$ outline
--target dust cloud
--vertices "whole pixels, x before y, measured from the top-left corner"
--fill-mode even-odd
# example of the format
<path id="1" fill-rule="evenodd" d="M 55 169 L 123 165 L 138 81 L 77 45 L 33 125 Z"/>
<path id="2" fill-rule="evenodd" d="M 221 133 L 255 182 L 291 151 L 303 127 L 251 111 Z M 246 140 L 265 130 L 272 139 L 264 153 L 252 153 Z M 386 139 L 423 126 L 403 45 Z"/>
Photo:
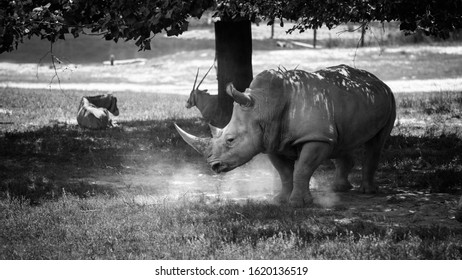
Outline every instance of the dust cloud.
<path id="1" fill-rule="evenodd" d="M 179 195 L 187 193 L 194 195 L 201 195 L 210 198 L 216 198 L 237 201 L 247 201 L 248 199 L 257 200 L 266 200 L 274 195 L 275 171 L 265 156 L 258 156 L 248 163 L 227 173 L 215 174 L 210 171 L 199 170 L 196 166 L 183 166 L 170 178 L 169 185 L 170 191 L 172 195 Z"/>
<path id="2" fill-rule="evenodd" d="M 271 198 L 275 195 L 274 186 L 279 180 L 274 169 L 265 155 L 259 155 L 248 163 L 232 171 L 226 173 L 216 174 L 209 169 L 204 163 L 190 164 L 175 164 L 160 161 L 150 164 L 144 165 L 142 169 L 138 168 L 131 173 L 124 176 L 123 180 L 125 185 L 130 186 L 135 195 L 133 199 L 135 203 L 144 205 L 157 204 L 167 200 L 170 201 L 178 201 L 184 199 L 198 198 L 207 202 L 228 200 L 236 202 L 244 202 L 251 200 L 271 201 Z"/>
<path id="3" fill-rule="evenodd" d="M 142 194 L 135 195 L 134 202 L 141 205 L 157 204 L 166 200 L 171 201 L 185 200 L 198 198 L 205 202 L 226 201 L 231 201 L 239 203 L 245 203 L 250 200 L 255 201 L 263 201 L 271 203 L 273 198 L 280 190 L 280 180 L 279 176 L 266 155 L 258 155 L 248 163 L 227 173 L 215 174 L 203 164 L 183 164 L 179 166 L 160 162 L 152 166 L 145 167 L 143 171 L 125 177 L 125 184 L 136 186 L 140 189 Z M 339 196 L 327 187 L 333 178 L 328 175 L 332 172 L 319 171 L 311 178 L 310 189 L 316 205 L 326 208 L 331 208 L 339 202 Z"/>
<path id="4" fill-rule="evenodd" d="M 319 174 L 315 174 L 311 179 L 310 184 L 310 190 L 312 194 L 315 204 L 320 206 L 324 208 L 331 208 L 337 205 L 340 201 L 338 194 L 334 192 L 330 186 L 332 179 L 329 175 L 323 173 Z"/>

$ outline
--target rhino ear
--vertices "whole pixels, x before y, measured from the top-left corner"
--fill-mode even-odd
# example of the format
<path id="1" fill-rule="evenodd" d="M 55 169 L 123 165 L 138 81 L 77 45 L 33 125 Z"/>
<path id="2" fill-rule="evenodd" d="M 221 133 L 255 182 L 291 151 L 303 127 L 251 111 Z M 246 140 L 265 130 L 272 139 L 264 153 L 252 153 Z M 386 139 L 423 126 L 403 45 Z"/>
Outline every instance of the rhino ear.
<path id="1" fill-rule="evenodd" d="M 222 129 L 221 129 L 210 124 L 209 125 L 211 132 L 213 138 L 215 138 L 219 137 L 222 133 Z"/>
<path id="2" fill-rule="evenodd" d="M 230 95 L 234 100 L 236 102 L 242 106 L 245 107 L 249 108 L 254 106 L 254 99 L 249 95 L 245 93 L 243 93 L 234 88 L 233 84 L 231 83 L 229 83 L 226 87 L 226 91 L 228 95 Z"/>

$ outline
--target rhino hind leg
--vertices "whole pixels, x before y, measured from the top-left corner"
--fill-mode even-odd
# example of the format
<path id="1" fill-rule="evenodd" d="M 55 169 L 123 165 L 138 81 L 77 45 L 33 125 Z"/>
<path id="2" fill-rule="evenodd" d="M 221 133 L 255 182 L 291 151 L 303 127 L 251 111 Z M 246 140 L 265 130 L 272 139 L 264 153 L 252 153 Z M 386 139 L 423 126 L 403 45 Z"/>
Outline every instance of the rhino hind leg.
<path id="1" fill-rule="evenodd" d="M 362 182 L 359 189 L 359 192 L 369 194 L 378 192 L 378 188 L 374 182 L 374 175 L 378 167 L 381 152 L 388 137 L 393 127 L 394 119 L 393 117 L 386 126 L 375 136 L 371 139 L 365 143 L 365 155 L 363 163 L 362 172 Z"/>
<path id="2" fill-rule="evenodd" d="M 278 173 L 281 181 L 281 191 L 274 198 L 275 203 L 280 204 L 285 204 L 289 202 L 289 198 L 292 192 L 293 188 L 293 181 L 294 161 L 278 155 L 272 154 L 268 154 L 268 157 Z"/>
<path id="3" fill-rule="evenodd" d="M 354 165 L 354 157 L 349 153 L 335 159 L 336 172 L 335 173 L 335 179 L 332 188 L 335 192 L 344 192 L 349 191 L 353 187 L 349 181 L 348 176 Z"/>

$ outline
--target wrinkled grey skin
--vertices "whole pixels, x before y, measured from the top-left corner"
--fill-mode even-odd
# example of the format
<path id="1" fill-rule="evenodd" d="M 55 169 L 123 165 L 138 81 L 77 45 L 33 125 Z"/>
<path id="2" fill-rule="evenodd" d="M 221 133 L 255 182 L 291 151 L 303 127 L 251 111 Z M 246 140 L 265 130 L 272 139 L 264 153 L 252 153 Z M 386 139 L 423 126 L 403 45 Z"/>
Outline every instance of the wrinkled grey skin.
<path id="1" fill-rule="evenodd" d="M 387 138 L 392 130 L 396 115 L 395 101 L 391 89 L 371 73 L 344 65 L 339 65 L 311 73 L 299 70 L 283 72 L 271 70 L 263 72 L 256 76 L 245 93 L 238 92 L 230 85 L 226 90 L 235 100 L 231 121 L 223 130 L 215 131 L 216 136 L 210 139 L 195 138 L 177 127 L 183 139 L 205 156 L 209 165 L 217 173 L 229 171 L 247 162 L 259 153 L 266 153 L 280 175 L 282 187 L 280 193 L 274 198 L 277 203 L 288 203 L 296 208 L 312 204 L 312 197 L 309 190 L 309 181 L 316 168 L 326 159 L 335 159 L 336 167 L 336 174 L 333 186 L 334 191 L 346 191 L 352 188 L 347 176 L 354 165 L 352 151 L 362 145 L 365 145 L 365 158 L 363 164 L 360 191 L 364 193 L 374 193 L 378 190 L 374 182 L 374 174 L 377 168 L 381 151 Z"/>

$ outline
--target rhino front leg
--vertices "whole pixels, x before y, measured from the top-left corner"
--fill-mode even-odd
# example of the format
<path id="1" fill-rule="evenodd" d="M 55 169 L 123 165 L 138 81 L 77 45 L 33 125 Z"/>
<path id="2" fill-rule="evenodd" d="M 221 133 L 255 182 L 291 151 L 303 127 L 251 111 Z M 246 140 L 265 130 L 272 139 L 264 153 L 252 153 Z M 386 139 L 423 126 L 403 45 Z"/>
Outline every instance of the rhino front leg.
<path id="1" fill-rule="evenodd" d="M 294 207 L 301 207 L 312 204 L 313 200 L 309 188 L 309 183 L 312 175 L 319 165 L 331 155 L 332 147 L 328 143 L 322 142 L 308 142 L 302 146 L 298 159 L 295 163 L 294 170 L 294 187 L 289 200 L 290 205 Z"/>
<path id="2" fill-rule="evenodd" d="M 280 177 L 282 186 L 280 193 L 274 197 L 274 201 L 279 204 L 284 204 L 289 202 L 289 198 L 292 192 L 293 188 L 294 161 L 282 156 L 274 154 L 268 154 L 269 159 L 277 171 Z"/>

